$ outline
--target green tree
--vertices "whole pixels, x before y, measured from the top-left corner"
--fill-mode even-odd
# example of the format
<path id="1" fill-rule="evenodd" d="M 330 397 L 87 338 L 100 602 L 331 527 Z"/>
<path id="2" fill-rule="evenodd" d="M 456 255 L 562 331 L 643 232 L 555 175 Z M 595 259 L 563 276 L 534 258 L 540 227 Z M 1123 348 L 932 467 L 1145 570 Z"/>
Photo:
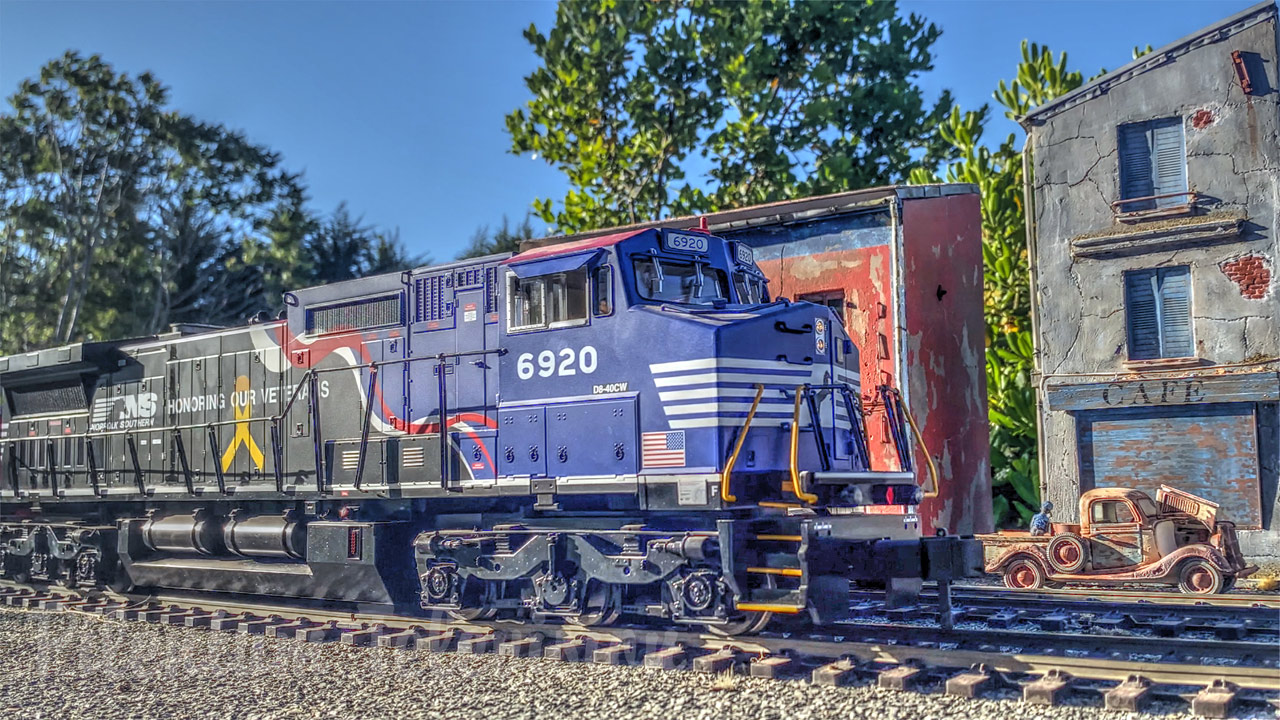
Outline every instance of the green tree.
<path id="1" fill-rule="evenodd" d="M 921 167 L 910 175 L 913 183 L 962 182 L 977 184 L 981 194 L 984 272 L 984 293 L 987 351 L 986 358 L 995 512 L 997 524 L 1026 523 L 1039 504 L 1035 395 L 1032 379 L 1034 360 L 1030 313 L 1030 283 L 1023 199 L 1024 185 L 1022 151 L 1018 138 L 1013 132 L 994 149 L 983 143 L 983 130 L 990 109 L 986 105 L 973 112 L 954 107 L 939 129 L 939 135 L 958 152 L 959 160 L 947 166 L 942 177 Z M 1068 70 L 1065 52 L 1056 58 L 1048 48 L 1024 42 L 1016 76 L 1011 82 L 1000 81 L 994 96 L 1011 120 L 1022 116 L 1032 109 L 1080 86 L 1085 82 L 1081 73 Z"/>
<path id="2" fill-rule="evenodd" d="M 89 338 L 108 339 L 157 333 L 176 321 L 236 325 L 255 313 L 281 309 L 281 294 L 288 289 L 407 268 L 420 261 L 406 254 L 397 232 L 379 231 L 352 217 L 343 205 L 328 218 L 318 218 L 308 209 L 301 178 L 282 169 L 277 154 L 238 133 L 167 108 L 168 89 L 147 72 L 134 77 L 118 72 L 100 58 L 70 52 L 44 66 L 37 78 L 24 80 L 9 101 L 11 111 L 0 115 L 0 303 L 0 353 L 11 353 Z"/>
<path id="3" fill-rule="evenodd" d="M 534 98 L 506 117 L 514 153 L 532 153 L 565 172 L 571 188 L 562 200 L 541 199 L 533 203 L 537 216 L 565 232 L 876 185 L 898 180 L 919 162 L 929 166 L 955 155 L 934 131 L 952 103 L 948 93 L 928 107 L 914 78 L 932 67 L 931 47 L 940 31 L 917 16 L 901 17 L 894 2 L 790 2 L 783 0 L 728 3 L 699 0 L 666 3 L 560 0 L 554 27 L 546 35 L 531 26 L 524 34 L 542 63 L 525 81 Z"/>
<path id="4" fill-rule="evenodd" d="M 323 284 L 407 269 L 424 262 L 423 258 L 407 255 L 400 241 L 398 230 L 386 232 L 366 223 L 362 217 L 354 217 L 342 202 L 327 219 L 313 223 L 313 228 L 304 241 L 304 253 L 311 271 L 308 278 L 312 284 Z"/>
<path id="5" fill-rule="evenodd" d="M 91 337 L 119 337 L 154 332 L 175 318 L 198 317 L 219 320 L 243 309 L 247 269 L 235 265 L 238 243 L 227 240 L 259 231 L 279 198 L 296 186 L 296 178 L 280 169 L 278 155 L 236 133 L 166 109 L 168 89 L 147 72 L 134 77 L 117 73 L 100 58 L 70 52 L 44 66 L 37 78 L 24 81 L 9 101 L 11 111 L 0 116 L 0 296 L 7 304 L 0 318 L 0 350 L 10 352 Z"/>
<path id="6" fill-rule="evenodd" d="M 537 237 L 530 216 L 527 212 L 519 224 L 512 226 L 508 217 L 504 214 L 501 225 L 497 230 L 493 230 L 487 225 L 479 226 L 472 236 L 467 247 L 458 255 L 459 259 L 481 257 L 500 253 L 517 252 L 522 242 Z"/>

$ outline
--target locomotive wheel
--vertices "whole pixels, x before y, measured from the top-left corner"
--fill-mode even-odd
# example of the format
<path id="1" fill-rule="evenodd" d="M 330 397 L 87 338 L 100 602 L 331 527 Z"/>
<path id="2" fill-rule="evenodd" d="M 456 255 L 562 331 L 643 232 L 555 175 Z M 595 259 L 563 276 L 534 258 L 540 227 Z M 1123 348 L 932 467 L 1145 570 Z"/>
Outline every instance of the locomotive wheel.
<path id="1" fill-rule="evenodd" d="M 468 622 L 491 619 L 497 615 L 497 609 L 493 608 L 481 607 L 483 608 L 467 608 L 447 611 L 448 616 L 461 621 Z"/>
<path id="2" fill-rule="evenodd" d="M 593 581 L 591 589 L 583 600 L 583 612 L 568 619 L 575 624 L 589 627 L 594 626 L 605 626 L 615 624 L 621 615 L 619 593 L 616 587 L 607 583 Z"/>
<path id="3" fill-rule="evenodd" d="M 772 619 L 774 613 L 765 611 L 742 611 L 725 623 L 705 626 L 710 634 L 722 636 L 731 636 L 752 635 L 761 632 Z M 772 575 L 764 577 L 763 586 L 767 588 L 775 588 L 777 584 Z"/>
<path id="4" fill-rule="evenodd" d="M 1222 573 L 1210 563 L 1201 559 L 1194 559 L 1183 563 L 1179 572 L 1179 590 L 1184 593 L 1189 594 L 1209 595 L 1221 592 L 1224 585 L 1224 579 Z"/>
<path id="5" fill-rule="evenodd" d="M 764 611 L 746 611 L 741 613 L 736 617 L 725 624 L 705 625 L 708 632 L 712 634 L 727 637 L 757 634 L 764 629 L 773 617 L 773 613 Z"/>
<path id="6" fill-rule="evenodd" d="M 1073 533 L 1064 533 L 1055 536 L 1049 541 L 1046 551 L 1050 564 L 1055 570 L 1065 573 L 1075 573 L 1084 567 L 1086 558 L 1086 548 L 1081 537 Z"/>
<path id="7" fill-rule="evenodd" d="M 1003 574 L 1004 585 L 1008 588 L 1018 590 L 1030 590 L 1040 588 L 1044 586 L 1045 577 L 1044 572 L 1036 561 L 1026 557 L 1021 557 L 1014 560 L 1005 567 Z"/>

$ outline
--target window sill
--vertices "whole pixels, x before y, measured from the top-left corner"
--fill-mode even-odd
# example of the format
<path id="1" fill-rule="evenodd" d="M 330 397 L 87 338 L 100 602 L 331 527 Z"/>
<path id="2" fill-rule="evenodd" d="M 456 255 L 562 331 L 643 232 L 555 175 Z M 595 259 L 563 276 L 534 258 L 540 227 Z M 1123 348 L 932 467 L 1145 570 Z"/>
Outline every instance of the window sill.
<path id="1" fill-rule="evenodd" d="M 1105 232 L 1075 237 L 1070 242 L 1073 257 L 1100 257 L 1133 255 L 1177 248 L 1237 241 L 1241 239 L 1243 226 L 1248 218 L 1242 213 L 1237 214 L 1182 217 L 1163 217 L 1161 222 L 1154 221 L 1139 227 L 1121 226 Z"/>
<path id="2" fill-rule="evenodd" d="M 1203 364 L 1203 359 L 1196 357 L 1183 357 L 1179 358 L 1159 358 L 1147 360 L 1130 360 L 1123 363 L 1125 368 L 1132 371 L 1145 371 L 1169 369 L 1179 369 L 1197 367 Z"/>

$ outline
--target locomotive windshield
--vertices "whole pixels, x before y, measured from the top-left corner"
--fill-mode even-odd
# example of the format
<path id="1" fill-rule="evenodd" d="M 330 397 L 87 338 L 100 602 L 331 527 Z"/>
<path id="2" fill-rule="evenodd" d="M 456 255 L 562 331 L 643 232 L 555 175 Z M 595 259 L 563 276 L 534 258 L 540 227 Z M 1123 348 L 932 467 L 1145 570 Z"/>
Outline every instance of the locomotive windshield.
<path id="1" fill-rule="evenodd" d="M 764 281 L 748 273 L 739 271 L 734 274 L 734 285 L 737 292 L 739 303 L 746 304 L 760 304 L 767 301 Z"/>
<path id="2" fill-rule="evenodd" d="M 701 305 L 712 305 L 716 300 L 730 301 L 729 283 L 724 271 L 702 263 L 662 258 L 640 257 L 633 260 L 637 290 L 642 298 L 653 301 Z"/>

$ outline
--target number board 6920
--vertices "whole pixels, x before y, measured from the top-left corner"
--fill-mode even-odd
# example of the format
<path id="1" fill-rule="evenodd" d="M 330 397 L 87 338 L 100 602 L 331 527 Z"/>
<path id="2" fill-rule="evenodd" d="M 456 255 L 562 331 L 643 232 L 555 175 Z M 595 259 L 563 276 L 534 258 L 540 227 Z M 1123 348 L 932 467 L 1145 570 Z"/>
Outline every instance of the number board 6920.
<path id="1" fill-rule="evenodd" d="M 698 253 L 707 253 L 709 246 L 708 236 L 673 232 L 668 232 L 663 235 L 664 248 L 671 251 Z"/>

